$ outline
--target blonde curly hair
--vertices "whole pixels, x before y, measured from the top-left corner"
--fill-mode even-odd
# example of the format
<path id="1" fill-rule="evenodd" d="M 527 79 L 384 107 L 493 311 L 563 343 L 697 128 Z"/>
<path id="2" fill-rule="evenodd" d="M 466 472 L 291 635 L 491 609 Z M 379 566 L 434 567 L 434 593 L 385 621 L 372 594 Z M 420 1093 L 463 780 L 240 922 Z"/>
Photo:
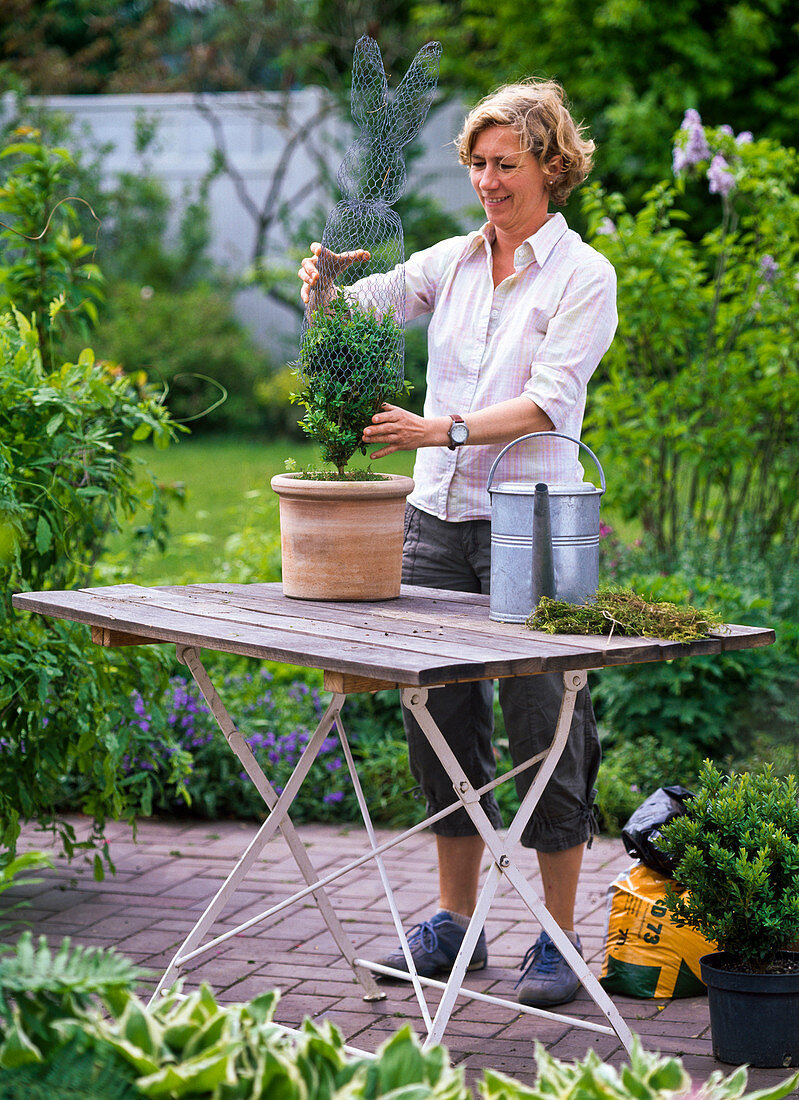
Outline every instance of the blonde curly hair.
<path id="1" fill-rule="evenodd" d="M 522 150 L 532 152 L 549 182 L 551 201 L 557 205 L 564 205 L 572 190 L 586 179 L 592 166 L 595 143 L 588 137 L 583 123 L 576 123 L 569 111 L 563 87 L 555 81 L 532 80 L 505 85 L 485 97 L 469 112 L 455 141 L 460 163 L 469 165 L 475 141 L 481 132 L 493 126 L 509 126 L 519 137 Z M 560 157 L 560 169 L 554 172 L 550 163 L 554 157 Z"/>

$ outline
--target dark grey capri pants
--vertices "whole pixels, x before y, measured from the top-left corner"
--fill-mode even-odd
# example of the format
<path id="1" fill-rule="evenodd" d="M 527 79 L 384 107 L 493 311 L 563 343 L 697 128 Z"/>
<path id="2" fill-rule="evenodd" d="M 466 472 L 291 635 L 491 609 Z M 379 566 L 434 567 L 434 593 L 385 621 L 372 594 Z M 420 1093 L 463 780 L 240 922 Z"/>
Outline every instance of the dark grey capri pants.
<path id="1" fill-rule="evenodd" d="M 593 809 L 594 787 L 602 755 L 588 687 L 578 692 L 569 740 L 554 772 L 522 836 L 522 845 L 544 852 L 559 852 L 583 843 L 596 831 Z M 404 583 L 444 589 L 488 593 L 490 583 L 490 521 L 444 522 L 409 505 L 406 512 L 402 579 Z M 476 681 L 430 689 L 427 707 L 474 787 L 478 788 L 493 779 L 496 769 L 492 744 L 493 724 L 493 681 Z M 545 749 L 553 738 L 563 691 L 561 673 L 499 679 L 499 696 L 514 766 Z M 452 782 L 411 713 L 403 710 L 411 770 L 427 802 L 428 814 L 434 814 L 455 800 Z M 430 827 L 441 836 L 474 835 L 476 831 L 465 810 L 460 809 Z M 502 817 L 492 791 L 482 797 L 481 804 L 495 828 L 502 827 Z M 537 770 L 534 766 L 514 779 L 520 798 L 529 787 Z"/>

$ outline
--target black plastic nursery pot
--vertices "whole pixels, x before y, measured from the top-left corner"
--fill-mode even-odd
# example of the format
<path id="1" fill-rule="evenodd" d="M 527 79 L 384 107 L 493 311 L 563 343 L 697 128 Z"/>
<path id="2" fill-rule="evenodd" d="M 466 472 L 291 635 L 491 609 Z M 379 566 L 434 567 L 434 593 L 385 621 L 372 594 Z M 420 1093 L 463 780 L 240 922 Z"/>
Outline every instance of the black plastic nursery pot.
<path id="1" fill-rule="evenodd" d="M 713 1051 L 715 1058 L 722 1062 L 736 1065 L 747 1064 L 756 1067 L 799 1067 L 799 967 L 795 972 L 778 974 L 762 974 L 724 969 L 724 963 L 732 958 L 728 953 L 718 952 L 700 958 L 701 978 L 707 984 Z M 779 957 L 789 959 L 799 966 L 799 952 L 782 952 Z"/>

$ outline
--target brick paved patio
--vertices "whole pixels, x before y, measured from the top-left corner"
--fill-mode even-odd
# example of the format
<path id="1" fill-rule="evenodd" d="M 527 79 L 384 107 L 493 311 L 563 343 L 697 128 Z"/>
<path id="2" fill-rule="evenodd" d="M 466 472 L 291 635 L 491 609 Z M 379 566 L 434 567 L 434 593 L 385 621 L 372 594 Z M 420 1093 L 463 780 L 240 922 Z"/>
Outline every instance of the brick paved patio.
<path id="1" fill-rule="evenodd" d="M 51 944 L 68 935 L 77 943 L 116 947 L 142 966 L 161 971 L 254 832 L 255 826 L 236 822 L 206 823 L 140 821 L 135 841 L 128 826 L 113 824 L 106 830 L 117 872 L 98 884 L 80 853 L 71 863 L 58 856 L 55 869 L 39 873 L 39 884 L 13 889 L 4 898 L 29 902 L 21 914 L 35 933 L 46 933 Z M 297 903 L 248 934 L 236 936 L 204 959 L 187 980 L 188 987 L 204 977 L 223 1001 L 243 1001 L 270 987 L 283 990 L 276 1019 L 294 1027 L 306 1016 L 332 1019 L 355 1046 L 372 1051 L 404 1021 L 422 1031 L 419 1008 L 409 985 L 386 985 L 387 1000 L 367 1005 L 311 900 Z M 616 1065 L 626 1057 L 617 1039 L 473 1001 L 459 1001 L 444 1040 L 453 1061 L 464 1066 L 471 1084 L 487 1065 L 531 1084 L 535 1075 L 533 1043 L 537 1037 L 559 1059 L 581 1058 L 590 1047 Z M 644 1000 L 616 997 L 619 1010 L 647 1048 L 680 1054 L 688 1071 L 700 1082 L 716 1069 L 732 1072 L 712 1058 L 706 998 Z M 500 892 L 488 919 L 489 968 L 466 977 L 469 987 L 507 997 L 516 979 L 518 963 L 538 931 L 517 895 Z M 335 907 L 360 952 L 373 959 L 395 944 L 388 909 L 376 872 L 369 867 L 349 873 L 329 888 Z M 620 842 L 599 837 L 586 856 L 578 901 L 578 925 L 587 959 L 597 975 L 602 964 L 606 886 L 631 863 Z M 427 917 L 436 908 L 437 886 L 433 844 L 424 833 L 385 854 L 386 865 L 408 924 Z M 225 915 L 239 923 L 304 885 L 285 845 L 275 837 Z M 320 873 L 329 871 L 367 848 L 365 833 L 354 827 L 308 825 L 300 827 L 310 858 Z M 582 991 L 567 1013 L 604 1022 L 594 1003 Z M 785 1080 L 787 1070 L 750 1070 L 751 1089 Z M 24 830 L 20 850 L 50 848 L 50 837 L 29 826 Z M 88 822 L 73 818 L 78 837 L 88 834 Z"/>

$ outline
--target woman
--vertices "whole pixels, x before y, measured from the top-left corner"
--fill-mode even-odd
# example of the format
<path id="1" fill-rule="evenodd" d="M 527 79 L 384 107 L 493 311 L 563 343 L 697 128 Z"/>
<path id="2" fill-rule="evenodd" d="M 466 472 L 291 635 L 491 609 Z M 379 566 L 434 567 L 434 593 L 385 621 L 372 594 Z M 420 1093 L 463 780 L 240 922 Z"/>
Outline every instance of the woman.
<path id="1" fill-rule="evenodd" d="M 455 143 L 488 220 L 478 231 L 440 243 L 408 258 L 405 268 L 407 318 L 429 313 L 427 394 L 422 417 L 388 403 L 376 414 L 363 436 L 374 460 L 397 450 L 417 450 L 413 489 L 406 514 L 403 582 L 448 589 L 487 592 L 490 578 L 490 500 L 485 488 L 491 464 L 503 444 L 527 433 L 553 431 L 579 439 L 589 379 L 612 340 L 616 325 L 615 274 L 607 260 L 583 242 L 549 206 L 562 204 L 590 170 L 594 146 L 571 117 L 557 82 L 530 82 L 502 87 L 471 110 Z M 522 844 L 537 850 L 547 908 L 575 945 L 574 904 L 583 851 L 593 829 L 592 804 L 600 751 L 590 699 L 586 688 L 578 697 L 568 746 L 523 836 Z M 483 843 L 462 809 L 435 825 L 440 879 L 440 911 L 411 930 L 410 943 L 419 974 L 429 976 L 450 970 L 476 902 Z M 427 705 L 476 788 L 494 776 L 492 684 L 479 681 L 432 690 Z M 526 759 L 549 745 L 560 706 L 562 679 L 554 674 L 500 680 L 499 695 L 514 764 Z M 522 961 L 518 997 L 523 1004 L 556 1005 L 572 999 L 580 983 L 543 930 Z M 555 438 L 523 455 L 510 452 L 506 474 L 551 483 L 583 480 L 575 445 Z M 452 785 L 411 716 L 405 715 L 410 763 L 433 815 L 452 801 Z M 299 271 L 306 305 L 332 288 L 321 286 L 317 261 L 322 248 L 316 243 Z M 480 969 L 487 963 L 486 938 L 482 932 L 469 968 Z M 502 820 L 490 793 L 481 801 L 494 826 Z M 367 254 L 355 251 L 332 258 L 340 269 Z M 384 958 L 385 965 L 407 969 L 400 950 Z M 516 781 L 522 795 L 532 780 L 528 771 Z"/>

